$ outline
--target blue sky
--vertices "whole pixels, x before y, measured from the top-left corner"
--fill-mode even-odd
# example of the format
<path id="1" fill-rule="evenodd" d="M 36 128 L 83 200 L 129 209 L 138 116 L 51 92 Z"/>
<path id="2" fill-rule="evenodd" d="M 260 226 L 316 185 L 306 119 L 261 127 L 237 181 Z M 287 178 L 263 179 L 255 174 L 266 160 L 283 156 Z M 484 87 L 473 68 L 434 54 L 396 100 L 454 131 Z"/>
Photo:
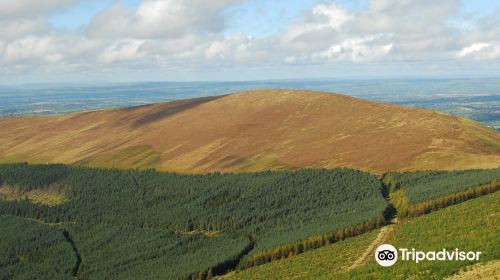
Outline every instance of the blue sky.
<path id="1" fill-rule="evenodd" d="M 0 83 L 27 81 L 71 81 L 190 80 L 243 80 L 272 78 L 387 77 L 489 76 L 500 71 L 500 2 L 493 0 L 350 0 L 300 0 L 294 1 L 236 0 L 39 0 L 35 2 L 28 0 L 0 0 Z"/>
<path id="2" fill-rule="evenodd" d="M 226 12 L 229 17 L 227 33 L 238 32 L 243 32 L 250 35 L 258 37 L 266 36 L 286 27 L 291 21 L 303 12 L 314 5 L 322 2 L 315 0 L 296 0 L 292 1 L 286 0 L 269 1 L 261 0 L 251 0 L 242 3 L 231 8 Z M 88 24 L 92 18 L 100 11 L 104 10 L 112 1 L 108 0 L 83 0 L 73 6 L 61 9 L 51 15 L 49 21 L 56 29 L 72 30 L 76 30 Z M 499 7 L 498 0 L 470 0 L 462 2 L 461 13 L 462 15 L 470 14 L 476 16 L 485 16 L 494 12 L 495 8 Z M 335 2 L 349 10 L 360 10 L 367 5 L 368 0 L 344 0 Z M 137 8 L 141 0 L 121 0 L 122 3 L 131 10 Z M 255 21 L 254 18 L 260 18 L 263 20 Z"/>
<path id="3" fill-rule="evenodd" d="M 49 21 L 53 28 L 73 31 L 83 27 L 88 24 L 95 15 L 99 12 L 103 10 L 113 2 L 109 0 L 84 0 L 80 1 L 74 5 L 57 10 L 49 17 Z M 121 0 L 120 2 L 130 9 L 134 9 L 140 4 L 140 0 Z"/>

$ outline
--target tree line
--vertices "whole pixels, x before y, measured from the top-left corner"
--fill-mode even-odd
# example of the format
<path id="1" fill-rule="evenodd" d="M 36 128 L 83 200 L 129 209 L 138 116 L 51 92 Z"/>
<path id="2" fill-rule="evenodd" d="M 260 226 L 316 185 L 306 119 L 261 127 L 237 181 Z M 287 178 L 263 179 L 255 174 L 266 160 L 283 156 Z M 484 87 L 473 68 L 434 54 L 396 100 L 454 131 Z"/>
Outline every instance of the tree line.
<path id="1" fill-rule="evenodd" d="M 492 182 L 478 187 L 474 187 L 467 190 L 450 194 L 428 201 L 422 202 L 415 204 L 410 204 L 403 188 L 400 189 L 391 194 L 391 201 L 397 210 L 398 216 L 401 217 L 414 217 L 430 213 L 430 212 L 438 210 L 445 207 L 459 203 L 491 193 L 498 191 L 500 188 L 500 180 L 496 180 Z"/>

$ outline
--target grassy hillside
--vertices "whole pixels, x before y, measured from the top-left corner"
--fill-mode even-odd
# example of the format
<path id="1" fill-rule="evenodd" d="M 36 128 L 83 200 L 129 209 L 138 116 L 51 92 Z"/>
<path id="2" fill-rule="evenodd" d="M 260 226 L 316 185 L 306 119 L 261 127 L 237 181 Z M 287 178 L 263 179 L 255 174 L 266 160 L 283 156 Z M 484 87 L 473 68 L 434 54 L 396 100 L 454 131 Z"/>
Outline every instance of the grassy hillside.
<path id="1" fill-rule="evenodd" d="M 371 243 L 375 240 L 380 230 L 374 230 L 356 237 L 344 240 L 327 246 L 285 259 L 279 260 L 259 266 L 231 273 L 223 278 L 226 279 L 257 279 L 263 280 L 272 279 L 278 280 L 283 279 L 328 279 L 348 269 Z"/>
<path id="2" fill-rule="evenodd" d="M 500 237 L 498 233 L 500 229 L 500 192 L 496 193 L 462 203 L 415 219 L 401 225 L 397 225 L 393 235 L 388 242 L 396 247 L 417 248 L 424 251 L 448 249 L 452 250 L 456 248 L 466 251 L 481 251 L 481 263 L 500 259 L 500 252 L 498 248 Z M 399 262 L 389 269 L 381 269 L 373 260 L 367 266 L 351 272 L 347 278 L 352 279 L 382 278 L 389 279 L 406 279 L 410 277 L 414 279 L 439 279 L 459 272 L 461 268 L 470 265 L 471 261 L 441 262 L 422 262 L 417 264 L 413 262 Z"/>
<path id="3" fill-rule="evenodd" d="M 289 171 L 231 174 L 185 175 L 147 171 L 92 169 L 56 165 L 40 165 L 10 164 L 0 166 L 0 185 L 10 186 L 21 192 L 34 190 L 43 191 L 59 186 L 67 199 L 62 203 L 50 206 L 25 200 L 0 200 L 0 215 L 15 215 L 22 218 L 60 224 L 72 235 L 83 260 L 77 274 L 84 278 L 161 278 L 173 279 L 200 272 L 218 274 L 236 266 L 242 260 L 249 264 L 256 261 L 261 262 L 278 257 L 274 248 L 280 248 L 280 254 L 303 252 L 376 227 L 383 223 L 383 213 L 388 205 L 381 193 L 381 182 L 371 174 L 350 169 Z"/>
<path id="4" fill-rule="evenodd" d="M 304 254 L 246 270 L 230 275 L 225 279 L 394 279 L 440 279 L 457 273 L 472 263 L 468 261 L 446 262 L 397 262 L 394 266 L 387 268 L 380 267 L 370 254 L 370 261 L 367 265 L 348 271 L 349 266 L 355 261 L 375 238 L 376 231 L 354 238 L 350 239 Z M 500 191 L 492 194 L 471 200 L 400 224 L 396 224 L 393 231 L 385 242 L 393 245 L 397 248 L 414 248 L 425 251 L 458 248 L 462 250 L 482 251 L 480 262 L 488 264 L 493 260 L 500 260 L 500 253 L 498 246 L 500 239 L 498 232 L 500 228 Z"/>
<path id="5" fill-rule="evenodd" d="M 197 173 L 216 171 L 255 171 L 271 169 L 293 169 L 305 167 L 327 168 L 346 167 L 378 172 L 397 170 L 490 168 L 500 166 L 500 134 L 472 121 L 427 110 L 373 102 L 340 95 L 306 91 L 274 90 L 262 90 L 217 97 L 193 99 L 123 109 L 81 113 L 61 116 L 8 118 L 0 118 L 0 162 L 67 163 L 98 167 L 113 167 L 154 168 L 158 170 Z"/>

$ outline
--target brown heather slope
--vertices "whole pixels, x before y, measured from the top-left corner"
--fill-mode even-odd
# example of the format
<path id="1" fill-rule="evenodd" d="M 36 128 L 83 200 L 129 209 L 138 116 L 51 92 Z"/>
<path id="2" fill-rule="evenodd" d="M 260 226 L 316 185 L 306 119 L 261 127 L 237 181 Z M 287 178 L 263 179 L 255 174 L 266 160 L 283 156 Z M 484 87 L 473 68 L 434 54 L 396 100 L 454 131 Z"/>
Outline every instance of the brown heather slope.
<path id="1" fill-rule="evenodd" d="M 340 95 L 306 91 L 274 90 L 261 90 L 216 97 L 202 98 L 121 109 L 81 113 L 61 116 L 6 118 L 0 119 L 0 162 L 27 161 L 37 163 L 53 162 L 78 164 L 102 167 L 153 167 L 159 170 L 183 172 L 240 171 L 309 167 L 349 167 L 378 172 L 393 170 L 487 168 L 500 166 L 500 134 L 473 121 L 428 110 L 373 102 Z"/>

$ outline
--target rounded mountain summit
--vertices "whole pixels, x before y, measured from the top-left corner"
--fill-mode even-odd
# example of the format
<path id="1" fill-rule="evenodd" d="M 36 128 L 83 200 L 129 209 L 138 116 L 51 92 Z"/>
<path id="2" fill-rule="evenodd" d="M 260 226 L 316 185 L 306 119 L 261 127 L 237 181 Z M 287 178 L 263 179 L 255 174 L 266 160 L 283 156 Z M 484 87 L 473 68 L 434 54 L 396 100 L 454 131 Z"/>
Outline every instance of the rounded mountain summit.
<path id="1" fill-rule="evenodd" d="M 64 163 L 98 167 L 145 168 L 186 173 L 258 171 L 271 169 L 324 168 L 347 167 L 370 171 L 377 173 L 393 170 L 455 169 L 488 168 L 500 166 L 500 133 L 470 120 L 429 110 L 374 102 L 336 94 L 307 91 L 283 90 L 257 90 L 215 97 L 207 97 L 120 109 L 96 111 L 57 116 L 0 118 L 0 162 Z"/>

